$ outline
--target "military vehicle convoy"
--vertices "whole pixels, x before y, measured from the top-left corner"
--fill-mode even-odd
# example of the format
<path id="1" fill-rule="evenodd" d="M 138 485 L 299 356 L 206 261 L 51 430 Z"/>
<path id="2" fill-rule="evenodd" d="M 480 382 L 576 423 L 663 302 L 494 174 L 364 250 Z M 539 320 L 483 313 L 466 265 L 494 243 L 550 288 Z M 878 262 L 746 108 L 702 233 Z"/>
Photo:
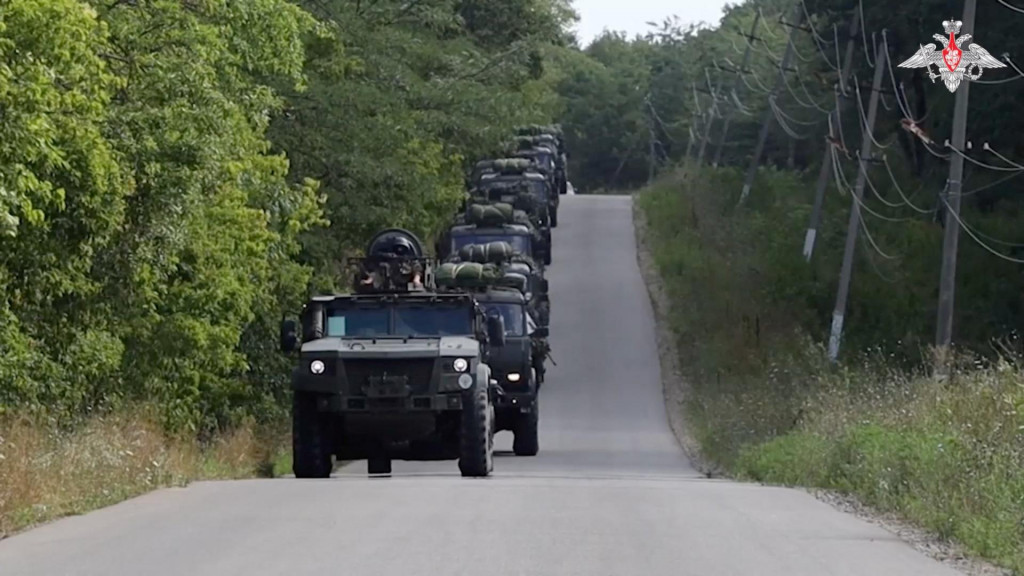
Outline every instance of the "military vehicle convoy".
<path id="1" fill-rule="evenodd" d="M 364 257 L 351 259 L 351 293 L 314 295 L 305 305 L 298 320 L 284 319 L 281 324 L 280 349 L 296 358 L 292 376 L 293 406 L 293 472 L 297 478 L 325 478 L 333 472 L 333 460 L 366 460 L 370 475 L 390 475 L 393 459 L 417 459 L 429 452 L 444 460 L 457 460 L 462 477 L 483 477 L 493 472 L 493 437 L 499 431 L 512 431 L 514 454 L 531 457 L 539 452 L 539 392 L 546 379 L 546 364 L 553 361 L 548 341 L 551 306 L 545 269 L 552 264 L 552 229 L 558 225 L 559 196 L 567 193 L 567 152 L 560 126 L 520 126 L 502 158 L 478 161 L 468 175 L 464 205 L 437 239 L 431 259 L 416 236 L 403 229 L 382 230 L 368 243 Z"/>

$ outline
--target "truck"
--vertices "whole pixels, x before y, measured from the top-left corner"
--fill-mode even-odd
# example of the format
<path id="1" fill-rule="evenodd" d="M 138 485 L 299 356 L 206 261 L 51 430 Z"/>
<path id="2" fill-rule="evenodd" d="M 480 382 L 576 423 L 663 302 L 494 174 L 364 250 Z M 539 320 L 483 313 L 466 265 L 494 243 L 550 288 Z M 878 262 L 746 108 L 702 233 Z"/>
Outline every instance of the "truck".
<path id="1" fill-rule="evenodd" d="M 409 452 L 409 445 L 418 442 L 438 442 L 457 459 L 462 477 L 484 477 L 492 473 L 496 383 L 489 362 L 506 345 L 504 318 L 486 314 L 472 293 L 438 291 L 434 281 L 435 261 L 425 257 L 422 244 L 410 231 L 390 228 L 377 234 L 369 243 L 365 257 L 352 259 L 352 293 L 311 296 L 297 320 L 284 318 L 280 328 L 280 349 L 297 357 L 292 374 L 292 436 L 293 472 L 297 478 L 324 478 L 332 474 L 334 456 L 342 460 L 366 459 L 370 475 L 390 475 L 393 458 Z"/>
<path id="2" fill-rule="evenodd" d="M 547 342 L 548 327 L 537 325 L 529 309 L 528 298 L 524 291 L 525 283 L 507 282 L 510 277 L 520 276 L 506 263 L 454 262 L 444 263 L 438 270 L 438 284 L 448 286 L 454 289 L 471 291 L 484 309 L 488 318 L 501 318 L 505 328 L 505 345 L 491 356 L 489 366 L 497 390 L 495 404 L 495 432 L 510 431 L 514 434 L 513 451 L 517 456 L 535 456 L 539 450 L 539 392 L 544 376 L 544 363 L 550 350 Z"/>

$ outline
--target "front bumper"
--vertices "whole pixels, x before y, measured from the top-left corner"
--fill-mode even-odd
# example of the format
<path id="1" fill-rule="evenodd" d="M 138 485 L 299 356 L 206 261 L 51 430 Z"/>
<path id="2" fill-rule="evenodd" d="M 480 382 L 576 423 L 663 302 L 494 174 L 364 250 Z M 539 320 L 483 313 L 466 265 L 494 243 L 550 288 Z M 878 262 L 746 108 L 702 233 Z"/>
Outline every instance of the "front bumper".
<path id="1" fill-rule="evenodd" d="M 387 412 L 432 412 L 456 410 L 462 410 L 462 394 L 457 392 L 443 394 L 425 395 L 414 395 L 406 397 L 376 398 L 370 398 L 362 396 L 329 395 L 322 399 L 321 410 L 333 412 L 354 413 Z"/>

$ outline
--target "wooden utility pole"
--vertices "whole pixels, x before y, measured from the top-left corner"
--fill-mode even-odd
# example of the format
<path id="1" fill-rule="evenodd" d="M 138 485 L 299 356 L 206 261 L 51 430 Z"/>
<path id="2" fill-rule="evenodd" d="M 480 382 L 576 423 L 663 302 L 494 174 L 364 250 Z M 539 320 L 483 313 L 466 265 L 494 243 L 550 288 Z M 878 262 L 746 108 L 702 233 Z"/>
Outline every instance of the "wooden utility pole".
<path id="1" fill-rule="evenodd" d="M 735 73 L 732 86 L 730 90 L 730 94 L 735 94 L 740 82 L 741 74 L 746 73 L 749 63 L 753 43 L 760 39 L 755 37 L 756 28 L 759 23 L 761 15 L 759 10 L 755 15 L 750 32 L 747 36 L 748 41 L 744 53 L 740 69 L 733 72 Z M 720 163 L 724 144 L 727 138 L 732 116 L 731 111 L 724 116 L 724 122 L 721 135 L 718 141 L 712 164 L 716 168 Z"/>
<path id="2" fill-rule="evenodd" d="M 950 160 L 950 171 L 945 196 L 945 222 L 936 337 L 936 346 L 943 352 L 947 351 L 952 341 L 952 336 L 957 256 L 960 227 L 959 217 L 964 160 L 962 154 L 952 153 Z M 970 81 L 965 79 L 958 87 L 955 99 L 951 146 L 957 151 L 963 152 L 965 148 Z M 962 21 L 962 29 L 973 30 L 975 16 L 976 0 L 966 0 Z"/>
<path id="3" fill-rule="evenodd" d="M 653 184 L 655 172 L 656 154 L 655 112 L 648 96 L 646 103 L 648 108 L 649 126 L 649 165 L 648 186 Z"/>
<path id="4" fill-rule="evenodd" d="M 832 142 L 826 142 L 822 163 L 817 180 L 813 206 L 803 248 L 803 255 L 809 262 L 812 255 L 823 208 L 824 195 L 831 174 L 832 164 Z M 840 112 L 840 107 L 845 100 L 843 96 L 846 90 L 846 85 L 852 69 L 852 62 L 859 22 L 859 11 L 854 9 L 848 33 L 848 40 L 837 87 L 839 94 L 836 105 L 830 113 L 830 126 L 838 130 L 841 117 Z M 829 139 L 836 139 L 835 135 L 830 132 Z"/>
<path id="5" fill-rule="evenodd" d="M 774 113 L 771 102 L 783 87 L 784 78 L 794 51 L 794 35 L 802 22 L 803 12 L 801 8 L 801 2 L 798 0 L 794 9 L 794 16 L 795 24 L 791 28 L 786 48 L 779 67 L 779 75 L 769 95 L 769 105 L 765 111 L 757 144 L 748 170 L 739 201 L 740 206 L 744 203 L 751 189 L 764 149 L 768 135 L 774 122 Z"/>
<path id="6" fill-rule="evenodd" d="M 848 227 L 836 301 L 832 319 L 828 350 L 828 357 L 833 362 L 837 361 L 841 341 L 845 311 L 848 298 L 857 238 L 860 225 L 860 210 L 866 178 L 867 165 L 872 155 L 872 134 L 877 113 L 878 103 L 882 80 L 887 62 L 887 53 L 883 50 L 875 50 L 878 55 L 875 67 L 866 124 L 862 141 L 861 151 L 858 160 L 858 172 Z M 862 121 L 858 114 L 858 122 Z"/>

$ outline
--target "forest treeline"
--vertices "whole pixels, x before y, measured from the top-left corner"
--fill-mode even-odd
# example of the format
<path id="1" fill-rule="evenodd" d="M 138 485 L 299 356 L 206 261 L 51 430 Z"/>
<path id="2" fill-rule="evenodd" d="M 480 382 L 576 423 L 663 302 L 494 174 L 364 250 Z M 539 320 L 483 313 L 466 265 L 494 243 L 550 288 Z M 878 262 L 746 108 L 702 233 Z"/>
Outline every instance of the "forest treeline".
<path id="1" fill-rule="evenodd" d="M 575 154 L 572 175 L 578 190 L 638 188 L 648 182 L 652 135 L 658 175 L 669 174 L 688 157 L 696 158 L 708 124 L 711 128 L 703 164 L 714 159 L 726 117 L 730 122 L 718 171 L 747 171 L 766 110 L 771 110 L 772 125 L 761 162 L 762 170 L 741 213 L 760 218 L 756 287 L 766 295 L 766 306 L 783 307 L 818 341 L 827 341 L 852 199 L 847 190 L 854 186 L 875 64 L 887 49 L 891 66 L 883 72 L 877 120 L 872 131 L 874 158 L 867 166 L 863 220 L 844 330 L 844 355 L 872 349 L 916 364 L 935 338 L 944 208 L 940 196 L 949 173 L 950 140 L 955 96 L 924 70 L 895 67 L 925 45 L 944 35 L 942 21 L 962 19 L 963 3 L 934 0 L 898 3 L 863 0 L 752 0 L 727 7 L 720 25 L 713 27 L 681 26 L 672 19 L 652 24 L 651 33 L 634 38 L 608 33 L 591 43 L 560 84 L 568 142 Z M 1024 230 L 1021 226 L 1021 174 L 1024 163 L 1020 102 L 1024 94 L 1024 41 L 1018 32 L 1024 15 L 999 2 L 978 2 L 975 27 L 961 29 L 998 59 L 1008 53 L 1012 65 L 987 71 L 970 89 L 962 215 L 963 225 L 958 259 L 954 344 L 976 352 L 1019 351 L 1018 330 L 1024 320 Z M 841 104 L 833 151 L 843 169 L 830 179 L 824 202 L 824 217 L 810 264 L 802 254 L 819 170 L 827 152 L 828 112 Z M 836 90 L 848 42 L 852 17 L 864 18 L 852 39 L 854 50 L 845 96 Z M 770 109 L 769 93 L 775 88 L 790 32 L 799 23 L 793 34 L 794 51 Z M 736 206 L 742 186 L 707 193 L 728 196 L 727 206 Z M 782 188 L 771 172 L 793 174 L 793 184 Z M 743 68 L 743 53 L 750 44 L 750 62 Z"/>
<path id="2" fill-rule="evenodd" d="M 249 416 L 267 420 L 281 417 L 290 367 L 276 348 L 278 323 L 283 313 L 296 311 L 310 291 L 335 287 L 342 259 L 382 226 L 403 226 L 430 237 L 462 199 L 464 168 L 499 145 L 514 125 L 552 120 L 558 111 L 557 84 L 560 54 L 574 45 L 566 27 L 576 16 L 562 0 L 307 0 L 116 0 L 9 0 L 0 7 L 0 366 L 0 413 L 41 416 L 62 424 L 139 401 L 158 406 L 165 426 L 204 435 Z"/>

